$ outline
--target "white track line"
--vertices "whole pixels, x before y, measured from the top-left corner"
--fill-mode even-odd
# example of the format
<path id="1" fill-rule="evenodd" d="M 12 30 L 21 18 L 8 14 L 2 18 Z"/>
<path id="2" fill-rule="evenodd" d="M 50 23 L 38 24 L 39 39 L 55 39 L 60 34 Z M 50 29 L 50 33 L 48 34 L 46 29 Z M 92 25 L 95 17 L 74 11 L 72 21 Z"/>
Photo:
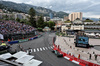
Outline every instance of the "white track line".
<path id="1" fill-rule="evenodd" d="M 46 46 L 45 48 L 48 50 Z"/>
<path id="2" fill-rule="evenodd" d="M 36 49 L 34 49 L 34 52 L 36 52 Z"/>
<path id="3" fill-rule="evenodd" d="M 39 51 L 38 47 L 37 50 L 38 51 Z"/>
<path id="4" fill-rule="evenodd" d="M 52 45 L 51 48 L 52 49 L 53 49 Z"/>
<path id="5" fill-rule="evenodd" d="M 42 51 L 42 48 L 39 49 Z"/>
<path id="6" fill-rule="evenodd" d="M 45 50 L 44 46 L 43 49 L 44 50 Z"/>
<path id="7" fill-rule="evenodd" d="M 51 48 L 49 47 L 48 47 L 49 49 Z"/>

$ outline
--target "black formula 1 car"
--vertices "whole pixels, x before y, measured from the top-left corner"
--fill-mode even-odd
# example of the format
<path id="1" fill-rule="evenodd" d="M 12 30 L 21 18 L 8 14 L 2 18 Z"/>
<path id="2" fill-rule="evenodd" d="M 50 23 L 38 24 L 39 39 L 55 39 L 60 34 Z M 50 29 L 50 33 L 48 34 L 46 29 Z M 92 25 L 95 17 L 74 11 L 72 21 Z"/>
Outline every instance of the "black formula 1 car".
<path id="1" fill-rule="evenodd" d="M 53 50 L 51 51 L 57 55 L 57 57 L 63 57 L 63 54 L 59 53 L 57 50 Z"/>

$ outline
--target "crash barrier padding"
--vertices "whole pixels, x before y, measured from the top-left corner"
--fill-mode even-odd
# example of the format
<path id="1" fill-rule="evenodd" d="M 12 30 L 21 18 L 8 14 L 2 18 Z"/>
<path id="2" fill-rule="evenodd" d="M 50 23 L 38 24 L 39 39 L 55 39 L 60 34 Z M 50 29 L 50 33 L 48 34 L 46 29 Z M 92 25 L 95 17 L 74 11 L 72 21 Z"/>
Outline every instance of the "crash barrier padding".
<path id="1" fill-rule="evenodd" d="M 38 35 L 36 36 L 28 39 L 24 39 L 15 41 L 10 41 L 7 43 L 12 44 L 24 42 L 31 40 L 33 40 L 42 36 L 43 35 Z"/>
<path id="2" fill-rule="evenodd" d="M 18 42 L 20 41 L 11 41 L 7 43 L 11 44 L 20 43 Z"/>
<path id="3" fill-rule="evenodd" d="M 53 46 L 54 46 L 53 50 L 57 50 L 59 53 L 63 54 L 63 57 L 65 57 L 65 56 L 71 59 L 69 59 L 70 61 L 74 60 L 80 63 L 79 64 L 79 65 L 86 66 L 86 65 L 89 66 L 100 66 L 100 65 L 90 62 L 80 59 L 77 58 L 72 56 L 73 55 L 69 55 L 65 53 L 58 49 L 58 48 L 54 43 L 53 41 Z"/>
<path id="4" fill-rule="evenodd" d="M 39 35 L 38 38 L 42 36 L 40 35 Z"/>
<path id="5" fill-rule="evenodd" d="M 24 40 L 19 40 L 19 43 L 29 41 L 29 39 L 22 39 Z"/>
<path id="6" fill-rule="evenodd" d="M 37 35 L 36 37 L 30 38 L 30 40 L 32 40 L 38 38 Z"/>
<path id="7" fill-rule="evenodd" d="M 39 35 L 38 38 L 42 36 L 43 35 Z"/>

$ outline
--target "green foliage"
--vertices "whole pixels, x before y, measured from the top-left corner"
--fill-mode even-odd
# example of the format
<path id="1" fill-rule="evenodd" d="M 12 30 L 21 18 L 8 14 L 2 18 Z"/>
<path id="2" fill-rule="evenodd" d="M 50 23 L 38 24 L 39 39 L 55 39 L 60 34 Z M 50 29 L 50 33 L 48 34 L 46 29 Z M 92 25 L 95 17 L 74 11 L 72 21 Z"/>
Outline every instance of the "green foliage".
<path id="1" fill-rule="evenodd" d="M 65 23 L 71 23 L 71 21 L 65 21 Z"/>
<path id="2" fill-rule="evenodd" d="M 40 16 L 40 17 L 37 22 L 38 22 L 37 25 L 39 28 L 44 28 L 44 21 L 42 16 Z"/>
<path id="3" fill-rule="evenodd" d="M 50 26 L 48 24 L 48 22 L 44 22 L 44 27 L 46 26 Z"/>
<path id="4" fill-rule="evenodd" d="M 42 28 L 37 28 L 38 31 L 43 31 Z"/>
<path id="5" fill-rule="evenodd" d="M 33 17 L 35 16 L 35 10 L 32 8 L 30 8 L 29 13 L 30 16 Z"/>
<path id="6" fill-rule="evenodd" d="M 35 15 L 35 10 L 32 8 L 30 8 L 29 12 L 30 18 L 29 16 L 29 21 L 31 25 L 31 26 L 36 27 L 37 27 L 36 24 L 35 17 L 34 19 Z"/>
<path id="7" fill-rule="evenodd" d="M 8 15 L 3 15 L 3 20 L 9 20 Z"/>
<path id="8" fill-rule="evenodd" d="M 20 22 L 20 19 L 18 18 L 15 19 L 17 20 L 15 21 Z"/>
<path id="9" fill-rule="evenodd" d="M 39 10 L 36 12 L 37 15 L 43 14 L 44 16 L 49 16 L 49 13 L 52 12 L 52 13 L 55 13 L 55 15 L 54 15 L 56 17 L 57 15 L 58 17 L 63 18 L 64 16 L 68 16 L 68 13 L 62 12 L 61 11 L 60 12 L 56 12 L 49 9 L 47 9 L 42 7 L 32 6 L 33 5 L 23 4 L 21 3 L 21 4 L 13 3 L 13 2 L 9 2 L 9 1 L 2 1 L 2 2 L 0 2 L 2 4 L 2 6 L 5 6 L 5 7 L 2 7 L 2 9 L 6 9 L 9 10 L 13 12 L 14 11 L 17 12 L 18 11 L 18 12 L 24 12 L 24 13 L 28 13 L 28 11 L 31 7 L 34 8 L 35 10 Z M 42 11 L 46 11 L 46 13 L 44 13 Z M 43 10 L 41 11 L 41 10 Z M 0 6 L 1 6 L 1 5 Z"/>
<path id="10" fill-rule="evenodd" d="M 43 27 L 47 26 L 53 30 L 54 30 L 55 23 L 51 21 L 47 22 L 44 22 L 43 17 L 42 19 L 42 15 L 39 19 L 37 24 L 38 28 L 45 28 Z"/>
<path id="11" fill-rule="evenodd" d="M 5 5 L 0 3 L 0 9 L 6 9 L 7 11 L 14 12 L 24 13 L 25 12 L 12 8 L 11 9 L 12 5 L 11 7 L 6 6 Z"/>
<path id="12" fill-rule="evenodd" d="M 31 25 L 31 23 L 26 19 L 21 19 L 17 18 L 16 21 L 22 23 L 29 25 Z"/>
<path id="13" fill-rule="evenodd" d="M 94 21 L 87 18 L 84 22 L 92 22 Z"/>
<path id="14" fill-rule="evenodd" d="M 69 20 L 65 21 L 65 23 L 69 23 L 72 22 L 68 19 Z"/>
<path id="15" fill-rule="evenodd" d="M 66 34 L 61 32 L 57 32 L 56 35 L 61 36 L 66 36 Z"/>
<path id="16" fill-rule="evenodd" d="M 50 27 L 53 31 L 55 24 L 53 21 L 49 21 L 48 23 L 48 27 Z"/>
<path id="17" fill-rule="evenodd" d="M 58 32 L 57 31 L 56 35 L 60 36 Z"/>
<path id="18" fill-rule="evenodd" d="M 31 26 L 36 27 L 37 27 L 36 24 L 35 18 L 29 18 L 29 23 L 30 21 Z"/>
<path id="19" fill-rule="evenodd" d="M 16 20 L 12 17 L 10 17 L 9 20 Z"/>
<path id="20" fill-rule="evenodd" d="M 56 16 L 62 18 L 64 18 L 64 16 L 68 16 L 70 14 L 60 11 L 56 13 Z"/>
<path id="21" fill-rule="evenodd" d="M 21 18 L 20 23 L 26 23 L 27 20 L 26 19 L 22 19 Z"/>
<path id="22" fill-rule="evenodd" d="M 31 25 L 31 23 L 27 21 L 25 24 L 30 25 Z"/>

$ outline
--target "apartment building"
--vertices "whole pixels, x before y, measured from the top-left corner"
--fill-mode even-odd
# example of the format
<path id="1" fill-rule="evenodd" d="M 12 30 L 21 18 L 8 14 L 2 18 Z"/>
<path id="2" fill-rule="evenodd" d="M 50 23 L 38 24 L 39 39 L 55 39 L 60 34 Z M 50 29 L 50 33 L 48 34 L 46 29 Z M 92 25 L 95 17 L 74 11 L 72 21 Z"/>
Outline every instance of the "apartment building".
<path id="1" fill-rule="evenodd" d="M 69 20 L 72 21 L 76 20 L 78 17 L 81 21 L 82 19 L 82 15 L 83 17 L 82 12 L 74 12 L 70 14 L 69 15 Z"/>

